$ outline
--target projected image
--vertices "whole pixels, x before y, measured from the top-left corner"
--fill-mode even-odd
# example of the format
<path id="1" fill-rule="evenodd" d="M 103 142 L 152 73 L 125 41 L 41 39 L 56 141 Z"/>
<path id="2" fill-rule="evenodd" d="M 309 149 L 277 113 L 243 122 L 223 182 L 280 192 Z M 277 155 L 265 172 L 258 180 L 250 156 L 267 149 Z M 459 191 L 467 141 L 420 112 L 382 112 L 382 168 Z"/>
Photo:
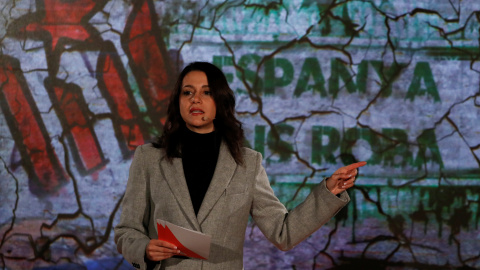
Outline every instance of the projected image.
<path id="1" fill-rule="evenodd" d="M 480 124 L 479 3 L 472 1 L 333 1 L 208 1 L 8 0 L 0 3 L 0 227 L 0 269 L 133 269 L 119 253 L 113 240 L 113 227 L 118 223 L 130 165 L 136 147 L 150 142 L 163 131 L 169 98 L 180 70 L 191 61 L 211 62 L 223 71 L 236 97 L 236 113 L 245 131 L 245 146 L 260 152 L 272 187 L 278 197 L 290 210 L 302 202 L 313 187 L 340 167 L 358 161 L 367 161 L 368 165 L 360 169 L 355 188 L 348 190 L 351 201 L 342 211 L 310 237 L 289 252 L 280 251 L 265 238 L 253 221 L 248 224 L 244 249 L 244 269 L 357 269 L 360 265 L 366 269 L 421 269 L 480 268 Z"/>

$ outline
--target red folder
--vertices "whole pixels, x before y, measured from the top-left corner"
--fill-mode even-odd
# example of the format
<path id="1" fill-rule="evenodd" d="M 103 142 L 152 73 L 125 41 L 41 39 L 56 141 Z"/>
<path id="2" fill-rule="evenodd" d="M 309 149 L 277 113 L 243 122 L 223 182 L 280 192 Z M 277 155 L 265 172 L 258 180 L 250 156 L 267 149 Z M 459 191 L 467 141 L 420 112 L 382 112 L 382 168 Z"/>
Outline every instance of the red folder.
<path id="1" fill-rule="evenodd" d="M 157 219 L 157 225 L 158 239 L 168 242 L 175 245 L 181 251 L 180 255 L 200 259 L 207 260 L 209 256 L 211 240 L 211 236 L 195 231 L 178 226 L 163 220 Z"/>

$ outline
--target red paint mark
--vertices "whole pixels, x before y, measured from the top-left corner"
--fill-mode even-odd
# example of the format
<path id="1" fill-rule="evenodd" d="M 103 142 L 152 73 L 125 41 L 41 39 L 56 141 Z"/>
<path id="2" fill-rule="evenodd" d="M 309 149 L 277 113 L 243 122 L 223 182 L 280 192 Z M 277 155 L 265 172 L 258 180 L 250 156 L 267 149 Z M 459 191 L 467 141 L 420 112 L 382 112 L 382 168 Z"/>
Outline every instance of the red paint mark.
<path id="1" fill-rule="evenodd" d="M 144 131 L 145 125 L 127 80 L 127 74 L 124 68 L 114 45 L 110 42 L 105 42 L 97 63 L 97 74 L 98 84 L 104 98 L 106 99 L 112 113 L 112 119 L 119 145 L 125 157 L 131 155 L 137 146 L 144 144 L 147 132 Z"/>
<path id="2" fill-rule="evenodd" d="M 88 24 L 88 19 L 95 13 L 94 9 L 100 7 L 100 1 L 96 2 L 91 0 L 61 1 L 55 0 L 45 0 L 41 1 L 37 1 L 37 8 L 39 12 L 38 20 L 28 24 L 20 31 L 24 31 L 33 35 L 42 36 L 46 33 L 48 33 L 52 43 L 51 46 L 51 50 L 55 50 L 59 40 L 62 39 L 66 39 L 72 41 L 88 41 L 92 36 L 91 31 L 84 26 Z"/>
<path id="3" fill-rule="evenodd" d="M 73 84 L 66 84 L 64 81 L 47 79 L 45 83 L 55 110 L 62 124 L 64 130 L 69 136 L 70 146 L 79 170 L 82 174 L 86 174 L 103 167 L 108 161 L 104 157 L 89 117 L 88 105 L 86 103 L 79 87 Z"/>
<path id="4" fill-rule="evenodd" d="M 85 16 L 93 10 L 97 2 L 92 0 L 79 0 L 69 1 L 47 0 L 43 0 L 45 8 L 45 17 L 43 22 L 47 24 L 79 24 Z"/>
<path id="5" fill-rule="evenodd" d="M 52 50 L 55 50 L 57 43 L 60 38 L 67 38 L 71 40 L 80 41 L 85 41 L 90 38 L 90 34 L 83 26 L 73 25 L 69 26 L 65 25 L 57 25 L 55 26 L 51 25 L 49 26 L 36 23 L 32 23 L 26 27 L 26 31 L 34 32 L 47 31 L 50 35 L 52 42 Z"/>
<path id="6" fill-rule="evenodd" d="M 150 0 L 136 2 L 133 10 L 127 22 L 127 26 L 122 37 L 122 41 L 124 48 L 130 59 L 129 63 L 139 84 L 141 94 L 146 104 L 149 116 L 157 126 L 163 126 L 169 97 L 171 93 L 171 86 L 169 79 L 172 72 L 172 67 L 169 63 L 169 57 L 164 43 L 162 39 L 162 34 L 159 28 L 156 24 L 157 20 L 153 4 Z"/>
<path id="7" fill-rule="evenodd" d="M 47 132 L 37 107 L 30 93 L 18 61 L 7 56 L 4 56 L 0 58 L 0 104 L 5 116 L 14 140 L 21 154 L 24 166 L 29 175 L 32 192 L 41 195 L 42 191 L 47 192 L 53 192 L 57 190 L 60 185 L 68 179 L 53 149 Z"/>

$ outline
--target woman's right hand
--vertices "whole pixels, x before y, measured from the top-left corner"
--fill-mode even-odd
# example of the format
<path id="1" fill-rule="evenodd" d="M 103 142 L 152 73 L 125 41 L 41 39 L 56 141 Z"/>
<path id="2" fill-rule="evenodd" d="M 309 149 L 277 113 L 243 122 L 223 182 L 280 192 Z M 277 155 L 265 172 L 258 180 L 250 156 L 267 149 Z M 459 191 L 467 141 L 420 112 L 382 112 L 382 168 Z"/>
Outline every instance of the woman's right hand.
<path id="1" fill-rule="evenodd" d="M 146 248 L 146 256 L 149 260 L 154 261 L 159 261 L 170 258 L 171 257 L 180 253 L 180 249 L 179 251 L 176 246 L 168 242 L 160 240 L 155 239 L 151 239 L 149 243 Z"/>

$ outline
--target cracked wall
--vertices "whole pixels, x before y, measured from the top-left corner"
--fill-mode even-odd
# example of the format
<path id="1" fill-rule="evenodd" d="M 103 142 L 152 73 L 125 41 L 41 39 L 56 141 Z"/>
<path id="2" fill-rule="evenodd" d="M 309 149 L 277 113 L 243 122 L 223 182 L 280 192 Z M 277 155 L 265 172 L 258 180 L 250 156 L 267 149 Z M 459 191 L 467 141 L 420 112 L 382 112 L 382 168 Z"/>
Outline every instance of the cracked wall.
<path id="1" fill-rule="evenodd" d="M 112 237 L 112 227 L 116 224 L 133 150 L 159 133 L 165 120 L 166 101 L 178 70 L 191 61 L 211 61 L 223 70 L 237 98 L 237 114 L 244 125 L 248 146 L 263 154 L 265 167 L 277 196 L 291 209 L 303 200 L 312 186 L 341 166 L 358 160 L 368 160 L 368 166 L 361 169 L 356 187 L 349 191 L 352 202 L 331 221 L 293 250 L 282 253 L 267 242 L 253 223 L 249 226 L 245 247 L 245 269 L 347 269 L 362 266 L 369 268 L 479 268 L 480 170 L 480 104 L 478 52 L 480 5 L 474 1 L 225 1 L 117 1 L 95 0 L 56 1 L 52 0 L 22 1 L 6 0 L 0 5 L 0 182 L 0 267 L 7 269 L 29 269 L 59 265 L 103 269 L 129 269 L 117 252 Z"/>

